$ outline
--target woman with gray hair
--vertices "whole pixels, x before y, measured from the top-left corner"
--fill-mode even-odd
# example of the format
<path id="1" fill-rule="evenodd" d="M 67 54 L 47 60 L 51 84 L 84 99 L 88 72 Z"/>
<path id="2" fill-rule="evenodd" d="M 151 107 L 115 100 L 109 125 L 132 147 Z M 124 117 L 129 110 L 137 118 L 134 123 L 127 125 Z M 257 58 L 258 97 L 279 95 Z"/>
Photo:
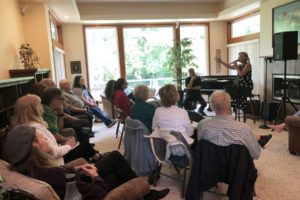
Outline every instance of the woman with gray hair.
<path id="1" fill-rule="evenodd" d="M 155 110 L 154 106 L 147 103 L 146 102 L 148 98 L 149 90 L 149 88 L 145 85 L 139 85 L 135 87 L 134 92 L 134 96 L 136 99 L 136 101 L 132 108 L 131 113 L 130 115 L 132 119 L 135 119 L 140 120 L 148 129 L 150 133 L 152 130 L 152 122 Z"/>

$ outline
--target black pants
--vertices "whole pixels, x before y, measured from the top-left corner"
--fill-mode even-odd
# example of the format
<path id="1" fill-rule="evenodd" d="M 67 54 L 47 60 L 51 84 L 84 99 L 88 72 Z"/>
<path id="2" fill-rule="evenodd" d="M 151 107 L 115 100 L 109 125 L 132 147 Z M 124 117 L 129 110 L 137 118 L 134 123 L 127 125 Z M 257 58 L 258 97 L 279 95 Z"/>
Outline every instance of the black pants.
<path id="1" fill-rule="evenodd" d="M 96 151 L 93 148 L 89 143 L 87 140 L 80 141 L 80 144 L 75 148 L 70 151 L 65 155 L 62 157 L 64 157 L 64 161 L 65 163 L 69 162 L 78 158 L 86 158 L 84 159 L 88 160 L 95 155 Z"/>
<path id="2" fill-rule="evenodd" d="M 186 95 L 186 98 L 184 100 L 183 105 L 186 110 L 191 110 L 190 106 L 191 102 L 199 102 L 201 105 L 199 110 L 201 111 L 205 110 L 204 109 L 207 105 L 206 101 L 204 99 L 201 94 L 197 95 Z"/>
<path id="3" fill-rule="evenodd" d="M 109 191 L 132 179 L 137 177 L 137 176 L 123 156 L 117 151 L 113 151 L 99 161 L 96 165 L 99 175 L 103 178 L 109 189 Z"/>

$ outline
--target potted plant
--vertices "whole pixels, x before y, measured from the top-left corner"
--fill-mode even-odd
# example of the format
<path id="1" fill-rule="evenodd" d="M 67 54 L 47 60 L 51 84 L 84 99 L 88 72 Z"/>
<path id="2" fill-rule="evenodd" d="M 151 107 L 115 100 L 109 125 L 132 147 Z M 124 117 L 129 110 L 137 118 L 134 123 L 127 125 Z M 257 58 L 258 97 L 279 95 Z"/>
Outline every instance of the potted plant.
<path id="1" fill-rule="evenodd" d="M 193 62 L 196 57 L 194 56 L 193 51 L 191 47 L 192 45 L 192 40 L 189 38 L 185 38 L 179 41 L 178 41 L 175 47 L 170 48 L 167 54 L 166 65 L 168 69 L 172 71 L 173 76 L 176 80 L 178 90 L 182 90 L 182 70 L 188 67 L 199 67 Z"/>

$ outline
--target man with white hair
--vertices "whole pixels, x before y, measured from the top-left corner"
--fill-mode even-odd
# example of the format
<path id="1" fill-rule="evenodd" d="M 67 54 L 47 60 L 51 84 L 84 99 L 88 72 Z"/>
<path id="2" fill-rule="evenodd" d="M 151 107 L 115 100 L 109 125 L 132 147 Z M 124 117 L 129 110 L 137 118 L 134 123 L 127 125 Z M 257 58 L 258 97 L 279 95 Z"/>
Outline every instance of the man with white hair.
<path id="1" fill-rule="evenodd" d="M 253 133 L 248 125 L 244 123 L 233 120 L 231 109 L 231 97 L 227 92 L 223 91 L 215 91 L 211 96 L 211 105 L 216 114 L 216 116 L 212 118 L 203 120 L 199 122 L 197 130 L 197 140 L 204 139 L 213 143 L 220 146 L 227 146 L 233 144 L 237 144 L 246 146 L 253 159 L 258 159 L 261 153 L 262 148 L 266 148 L 272 139 L 272 135 L 259 136 Z"/>

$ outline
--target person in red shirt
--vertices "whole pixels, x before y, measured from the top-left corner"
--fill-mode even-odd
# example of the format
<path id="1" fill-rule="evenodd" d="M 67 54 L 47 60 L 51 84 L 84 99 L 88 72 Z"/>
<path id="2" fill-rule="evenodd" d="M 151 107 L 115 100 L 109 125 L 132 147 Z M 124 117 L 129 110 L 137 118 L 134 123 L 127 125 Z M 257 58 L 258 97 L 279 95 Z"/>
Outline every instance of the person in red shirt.
<path id="1" fill-rule="evenodd" d="M 127 87 L 128 85 L 127 81 L 123 78 L 119 78 L 115 83 L 114 90 L 115 88 L 115 91 L 113 97 L 113 102 L 115 106 L 121 109 L 128 115 L 130 115 L 131 109 L 132 104 L 128 97 L 124 91 Z"/>

